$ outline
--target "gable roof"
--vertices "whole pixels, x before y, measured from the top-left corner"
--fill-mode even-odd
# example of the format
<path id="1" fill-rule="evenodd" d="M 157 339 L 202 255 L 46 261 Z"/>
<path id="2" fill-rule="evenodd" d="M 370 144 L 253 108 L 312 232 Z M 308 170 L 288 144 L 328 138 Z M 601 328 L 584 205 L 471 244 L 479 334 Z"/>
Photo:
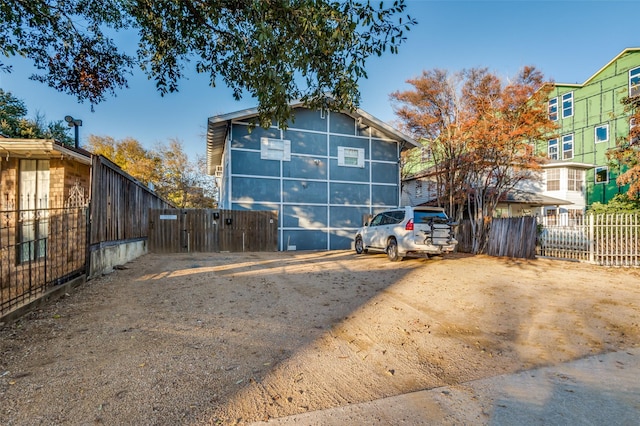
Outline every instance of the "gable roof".
<path id="1" fill-rule="evenodd" d="M 631 52 L 640 52 L 640 46 L 635 48 L 627 48 L 622 51 L 612 59 L 605 65 L 597 71 L 582 84 L 574 83 L 553 83 L 557 86 L 572 87 L 582 87 L 587 85 L 593 81 L 596 77 L 624 55 Z"/>
<path id="2" fill-rule="evenodd" d="M 213 174 L 215 170 L 215 166 L 221 164 L 225 140 L 232 121 L 249 119 L 258 116 L 258 107 L 215 116 L 208 119 L 207 134 L 207 165 L 208 173 Z M 400 132 L 388 124 L 358 108 L 355 112 L 340 111 L 342 113 L 362 122 L 364 124 L 375 128 L 391 138 L 402 142 L 403 146 L 414 147 L 420 146 L 415 140 Z M 291 103 L 292 108 L 300 108 L 305 106 L 302 102 Z"/>

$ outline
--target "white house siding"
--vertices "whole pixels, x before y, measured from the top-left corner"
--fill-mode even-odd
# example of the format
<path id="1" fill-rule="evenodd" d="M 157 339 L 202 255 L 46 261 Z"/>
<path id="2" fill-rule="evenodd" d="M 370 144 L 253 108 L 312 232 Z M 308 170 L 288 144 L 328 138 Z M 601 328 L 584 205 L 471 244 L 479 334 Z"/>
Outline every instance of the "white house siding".
<path id="1" fill-rule="evenodd" d="M 542 193 L 543 195 L 568 201 L 572 203 L 567 205 L 555 206 L 545 208 L 545 212 L 550 209 L 555 211 L 555 213 L 566 213 L 571 210 L 583 212 L 585 208 L 585 189 L 586 185 L 584 175 L 582 183 L 583 187 L 583 191 L 568 190 L 568 177 L 569 169 L 566 167 L 561 167 L 556 169 L 559 170 L 559 190 L 555 190 L 551 191 L 547 190 L 546 179 L 546 173 Z M 547 171 L 551 169 L 546 169 Z"/>
<path id="2" fill-rule="evenodd" d="M 295 122 L 286 130 L 256 128 L 250 129 L 247 122 L 233 121 L 225 150 L 229 157 L 225 165 L 225 178 L 222 182 L 220 207 L 226 209 L 275 210 L 279 212 L 279 245 L 281 250 L 347 249 L 351 247 L 354 232 L 362 223 L 363 216 L 399 205 L 399 142 L 385 137 L 375 129 L 363 126 L 347 114 L 323 112 L 300 108 L 296 110 Z M 263 137 L 290 141 L 290 160 L 273 160 L 261 159 L 261 141 Z M 364 150 L 364 167 L 351 167 L 338 165 L 338 147 L 358 148 Z"/>

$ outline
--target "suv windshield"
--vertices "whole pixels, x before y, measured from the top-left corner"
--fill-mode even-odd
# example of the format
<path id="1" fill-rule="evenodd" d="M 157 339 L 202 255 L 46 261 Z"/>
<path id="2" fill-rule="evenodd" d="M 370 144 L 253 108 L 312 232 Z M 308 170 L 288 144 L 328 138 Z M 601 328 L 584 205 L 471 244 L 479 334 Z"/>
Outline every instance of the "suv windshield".
<path id="1" fill-rule="evenodd" d="M 427 223 L 433 219 L 435 219 L 440 222 L 442 221 L 446 222 L 448 220 L 446 214 L 440 211 L 414 211 L 414 223 Z"/>

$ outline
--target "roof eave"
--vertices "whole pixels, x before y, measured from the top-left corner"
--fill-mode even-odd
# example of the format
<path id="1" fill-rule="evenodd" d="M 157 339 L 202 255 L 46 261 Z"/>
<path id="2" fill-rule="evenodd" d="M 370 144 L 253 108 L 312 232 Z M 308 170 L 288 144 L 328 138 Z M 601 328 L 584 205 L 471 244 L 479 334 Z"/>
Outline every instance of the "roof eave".
<path id="1" fill-rule="evenodd" d="M 597 165 L 594 164 L 577 162 L 563 161 L 565 162 L 552 162 L 541 165 L 541 168 L 546 169 L 551 168 L 568 167 L 582 169 L 591 169 L 596 167 Z"/>
<path id="2" fill-rule="evenodd" d="M 224 151 L 225 141 L 227 134 L 227 129 L 231 122 L 249 119 L 258 116 L 258 108 L 251 108 L 230 113 L 215 116 L 208 118 L 207 135 L 207 170 L 209 174 L 213 174 L 216 166 L 221 164 Z M 398 131 L 388 124 L 382 121 L 360 109 L 353 112 L 345 111 L 341 112 L 346 114 L 357 120 L 361 119 L 363 123 L 381 130 L 391 138 L 399 140 L 402 145 L 402 150 L 421 146 L 418 142 L 406 135 Z M 292 108 L 298 108 L 304 106 L 303 102 L 297 101 L 290 104 Z"/>
<path id="3" fill-rule="evenodd" d="M 0 156 L 4 155 L 21 156 L 28 158 L 53 158 L 59 155 L 62 157 L 70 158 L 87 165 L 91 165 L 91 154 L 86 151 L 78 149 L 66 147 L 53 139 L 28 139 L 4 138 L 0 140 Z"/>

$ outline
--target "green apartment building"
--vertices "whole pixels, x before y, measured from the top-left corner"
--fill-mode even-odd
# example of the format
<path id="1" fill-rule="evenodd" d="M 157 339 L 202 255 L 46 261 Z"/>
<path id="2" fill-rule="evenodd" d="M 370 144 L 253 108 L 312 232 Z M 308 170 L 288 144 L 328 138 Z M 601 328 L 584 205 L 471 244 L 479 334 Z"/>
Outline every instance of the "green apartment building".
<path id="1" fill-rule="evenodd" d="M 627 48 L 620 53 L 583 83 L 579 84 L 556 83 L 548 104 L 549 117 L 558 123 L 557 135 L 545 142 L 547 155 L 550 161 L 544 167 L 544 174 L 542 194 L 569 201 L 573 204 L 545 208 L 545 215 L 567 213 L 569 217 L 582 215 L 585 209 L 595 202 L 606 203 L 619 193 L 625 192 L 626 188 L 617 186 L 616 182 L 617 172 L 606 157 L 606 152 L 616 146 L 620 139 L 628 138 L 630 127 L 636 124 L 630 120 L 630 113 L 624 111 L 623 98 L 630 96 L 640 96 L 640 48 Z"/>

